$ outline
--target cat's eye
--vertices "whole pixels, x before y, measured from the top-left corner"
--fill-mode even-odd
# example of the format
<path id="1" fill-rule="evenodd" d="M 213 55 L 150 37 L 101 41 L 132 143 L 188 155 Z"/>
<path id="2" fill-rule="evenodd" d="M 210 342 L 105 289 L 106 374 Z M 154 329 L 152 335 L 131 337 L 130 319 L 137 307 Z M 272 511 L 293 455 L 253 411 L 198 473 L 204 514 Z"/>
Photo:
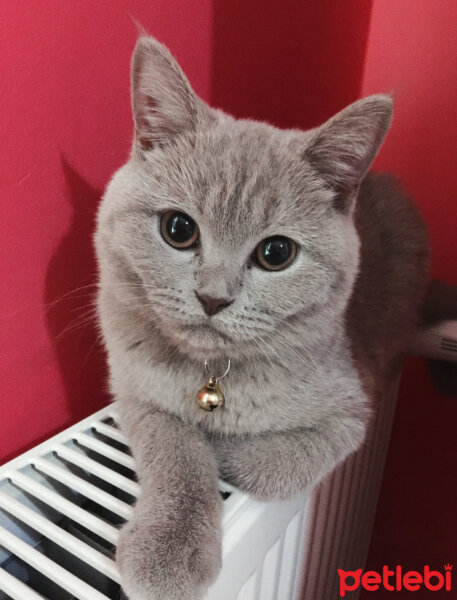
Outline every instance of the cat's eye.
<path id="1" fill-rule="evenodd" d="M 166 242 L 175 248 L 180 249 L 187 249 L 197 245 L 199 238 L 199 228 L 193 219 L 183 212 L 169 211 L 162 215 L 160 225 L 161 234 Z"/>
<path id="2" fill-rule="evenodd" d="M 263 240 L 257 247 L 255 251 L 255 256 L 259 265 L 267 270 L 275 271 L 283 269 L 290 265 L 296 256 L 297 250 L 296 244 L 289 238 L 281 236 L 275 236 Z"/>

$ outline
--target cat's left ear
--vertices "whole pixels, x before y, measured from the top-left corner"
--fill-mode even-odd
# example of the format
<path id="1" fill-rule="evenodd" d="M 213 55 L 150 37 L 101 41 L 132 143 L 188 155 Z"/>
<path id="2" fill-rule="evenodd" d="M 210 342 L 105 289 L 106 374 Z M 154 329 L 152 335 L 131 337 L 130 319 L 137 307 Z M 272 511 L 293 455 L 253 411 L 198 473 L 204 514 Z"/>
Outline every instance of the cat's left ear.
<path id="1" fill-rule="evenodd" d="M 322 177 L 330 188 L 335 191 L 335 206 L 344 211 L 350 203 L 358 186 L 370 167 L 380 148 L 391 123 L 393 108 L 393 100 L 391 96 L 380 94 L 361 99 L 350 105 L 313 132 L 303 156 L 315 169 Z"/>
<path id="2" fill-rule="evenodd" d="M 182 133 L 196 130 L 198 108 L 204 104 L 197 97 L 180 67 L 167 48 L 155 39 L 148 36 L 141 36 L 138 41 L 133 54 L 131 68 L 131 85 L 132 105 L 135 128 L 135 143 L 140 150 L 148 150 L 171 143 Z"/>

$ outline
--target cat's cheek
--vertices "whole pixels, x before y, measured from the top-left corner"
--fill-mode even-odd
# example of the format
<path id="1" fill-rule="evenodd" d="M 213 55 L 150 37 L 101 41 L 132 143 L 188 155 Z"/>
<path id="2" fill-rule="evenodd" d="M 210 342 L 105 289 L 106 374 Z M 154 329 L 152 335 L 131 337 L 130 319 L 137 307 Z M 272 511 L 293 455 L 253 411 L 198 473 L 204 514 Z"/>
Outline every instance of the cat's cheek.
<path id="1" fill-rule="evenodd" d="M 275 315 L 277 319 L 277 325 L 280 325 L 282 320 L 293 315 L 307 314 L 311 308 L 315 308 L 326 303 L 333 294 L 333 280 L 329 272 L 304 269 L 297 269 L 293 273 L 279 272 L 258 276 L 251 281 L 245 291 L 248 302 L 246 308 L 261 314 Z"/>

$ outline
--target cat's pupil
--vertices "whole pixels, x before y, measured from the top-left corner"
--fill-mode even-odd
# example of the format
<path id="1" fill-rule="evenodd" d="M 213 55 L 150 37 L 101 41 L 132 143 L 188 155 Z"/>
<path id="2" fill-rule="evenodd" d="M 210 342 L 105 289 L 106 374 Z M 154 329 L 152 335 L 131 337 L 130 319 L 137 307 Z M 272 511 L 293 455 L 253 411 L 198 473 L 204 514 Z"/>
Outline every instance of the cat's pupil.
<path id="1" fill-rule="evenodd" d="M 187 215 L 183 213 L 175 213 L 168 218 L 167 227 L 167 232 L 170 239 L 180 244 L 185 242 L 191 239 L 195 232 L 195 222 Z"/>
<path id="2" fill-rule="evenodd" d="M 264 241 L 263 252 L 263 259 L 269 264 L 273 266 L 279 266 L 286 262 L 289 258 L 292 250 L 290 241 L 286 238 L 282 237 L 274 237 Z"/>

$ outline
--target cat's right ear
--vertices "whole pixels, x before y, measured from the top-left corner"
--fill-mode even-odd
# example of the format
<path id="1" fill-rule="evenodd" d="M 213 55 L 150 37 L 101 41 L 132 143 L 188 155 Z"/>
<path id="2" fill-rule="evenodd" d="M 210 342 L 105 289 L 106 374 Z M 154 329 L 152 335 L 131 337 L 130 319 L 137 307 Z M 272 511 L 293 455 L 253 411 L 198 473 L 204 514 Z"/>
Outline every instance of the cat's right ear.
<path id="1" fill-rule="evenodd" d="M 135 143 L 138 148 L 145 151 L 170 143 L 181 133 L 194 130 L 196 126 L 198 100 L 182 70 L 167 48 L 150 36 L 141 36 L 137 42 L 133 55 L 131 67 L 131 85 L 132 105 L 135 128 Z"/>

